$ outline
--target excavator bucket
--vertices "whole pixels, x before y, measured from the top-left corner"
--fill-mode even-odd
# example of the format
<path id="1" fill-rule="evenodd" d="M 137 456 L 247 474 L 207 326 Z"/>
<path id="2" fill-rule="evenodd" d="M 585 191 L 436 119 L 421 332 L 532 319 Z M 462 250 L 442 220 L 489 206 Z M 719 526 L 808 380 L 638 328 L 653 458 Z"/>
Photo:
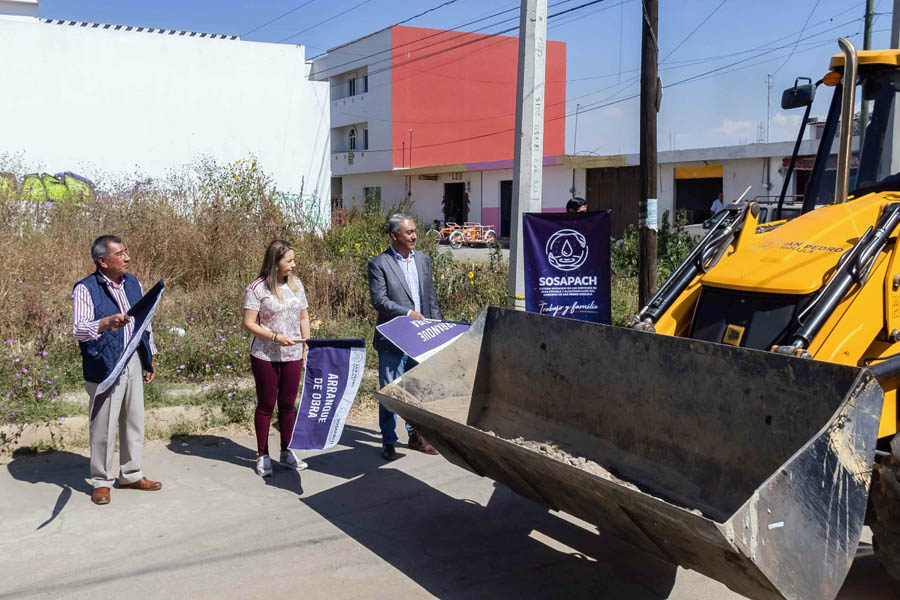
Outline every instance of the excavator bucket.
<path id="1" fill-rule="evenodd" d="M 883 392 L 869 370 L 729 346 L 489 307 L 456 342 L 376 393 L 382 403 L 411 422 L 451 463 L 503 483 L 522 495 L 585 520 L 662 559 L 698 571 L 753 599 L 812 599 L 835 597 L 853 560 L 863 525 Z"/>

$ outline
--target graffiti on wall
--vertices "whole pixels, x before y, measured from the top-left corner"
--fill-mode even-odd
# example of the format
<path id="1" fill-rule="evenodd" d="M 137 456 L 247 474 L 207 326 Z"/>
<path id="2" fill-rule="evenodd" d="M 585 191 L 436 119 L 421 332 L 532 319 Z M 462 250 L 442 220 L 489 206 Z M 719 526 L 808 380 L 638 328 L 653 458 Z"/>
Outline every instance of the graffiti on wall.
<path id="1" fill-rule="evenodd" d="M 24 176 L 20 184 L 15 176 L 11 173 L 0 172 L 0 199 L 10 199 L 17 198 L 24 201 L 41 202 L 48 201 L 66 203 L 81 203 L 90 201 L 94 196 L 94 185 L 89 179 L 71 172 L 65 172 L 52 175 L 45 173 L 39 174 L 35 173 Z"/>

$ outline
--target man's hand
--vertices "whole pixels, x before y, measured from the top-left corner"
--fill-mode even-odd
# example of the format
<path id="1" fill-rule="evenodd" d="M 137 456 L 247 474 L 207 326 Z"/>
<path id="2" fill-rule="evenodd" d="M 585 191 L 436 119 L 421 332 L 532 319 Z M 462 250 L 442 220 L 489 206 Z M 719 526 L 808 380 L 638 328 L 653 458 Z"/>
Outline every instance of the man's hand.
<path id="1" fill-rule="evenodd" d="M 143 379 L 145 383 L 149 383 L 153 381 L 155 374 L 155 372 L 144 372 Z"/>
<path id="2" fill-rule="evenodd" d="M 132 319 L 127 315 L 123 313 L 118 313 L 104 318 L 99 321 L 98 328 L 100 332 L 110 329 L 119 329 L 123 327 Z"/>
<path id="3" fill-rule="evenodd" d="M 410 311 L 408 316 L 414 319 L 420 320 L 424 320 L 425 318 L 422 314 L 422 313 L 414 311 Z"/>

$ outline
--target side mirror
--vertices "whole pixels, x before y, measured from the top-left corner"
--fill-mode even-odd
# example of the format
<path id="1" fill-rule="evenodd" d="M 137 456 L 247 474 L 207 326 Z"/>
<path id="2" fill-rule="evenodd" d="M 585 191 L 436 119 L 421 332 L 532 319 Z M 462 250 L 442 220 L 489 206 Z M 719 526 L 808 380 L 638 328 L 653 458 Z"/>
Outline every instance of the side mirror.
<path id="1" fill-rule="evenodd" d="M 782 97 L 781 105 L 783 109 L 789 109 L 805 107 L 809 105 L 813 102 L 815 94 L 815 88 L 810 78 L 802 77 L 795 80 L 794 86 L 784 91 Z M 809 83 L 800 85 L 799 83 L 802 79 Z"/>

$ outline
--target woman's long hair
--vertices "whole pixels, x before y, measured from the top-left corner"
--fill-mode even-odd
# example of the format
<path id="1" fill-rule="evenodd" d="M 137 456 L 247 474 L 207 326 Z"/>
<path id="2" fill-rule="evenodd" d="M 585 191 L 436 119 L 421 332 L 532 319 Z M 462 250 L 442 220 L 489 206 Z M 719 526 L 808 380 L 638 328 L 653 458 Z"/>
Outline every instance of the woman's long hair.
<path id="1" fill-rule="evenodd" d="M 264 280 L 270 292 L 275 296 L 278 301 L 282 301 L 278 288 L 280 283 L 278 275 L 278 263 L 288 252 L 294 250 L 288 241 L 276 239 L 272 241 L 266 249 L 262 265 L 258 277 Z M 291 290 L 296 291 L 299 289 L 293 277 L 287 277 L 287 284 Z"/>

